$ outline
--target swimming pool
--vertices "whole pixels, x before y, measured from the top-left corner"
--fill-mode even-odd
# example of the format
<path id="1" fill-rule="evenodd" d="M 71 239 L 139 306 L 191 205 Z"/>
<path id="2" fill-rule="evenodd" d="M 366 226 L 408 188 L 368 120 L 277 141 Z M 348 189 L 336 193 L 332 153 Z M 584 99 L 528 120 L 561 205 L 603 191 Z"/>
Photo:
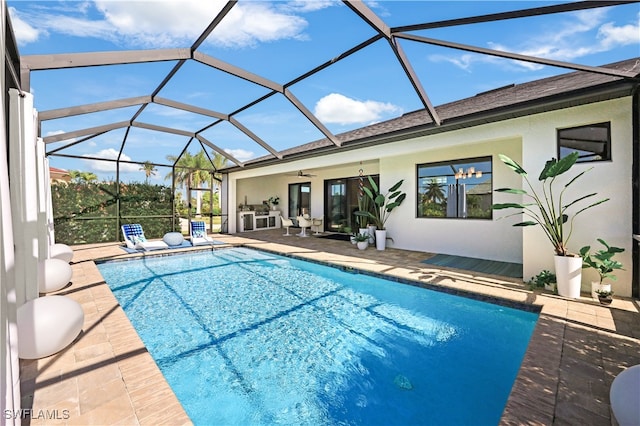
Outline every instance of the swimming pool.
<path id="1" fill-rule="evenodd" d="M 194 424 L 398 424 L 481 425 L 498 423 L 537 319 L 537 314 L 398 283 L 363 274 L 353 274 L 330 267 L 244 248 L 234 248 L 97 265 Z"/>

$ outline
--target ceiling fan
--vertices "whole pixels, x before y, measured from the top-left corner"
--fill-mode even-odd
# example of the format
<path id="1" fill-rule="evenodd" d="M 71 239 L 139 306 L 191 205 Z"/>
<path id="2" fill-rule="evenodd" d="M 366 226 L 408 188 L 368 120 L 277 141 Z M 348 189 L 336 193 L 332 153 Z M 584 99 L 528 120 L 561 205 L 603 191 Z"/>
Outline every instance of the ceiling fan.
<path id="1" fill-rule="evenodd" d="M 288 176 L 296 176 L 299 178 L 315 177 L 317 175 L 309 173 L 305 173 L 301 170 L 300 170 L 295 174 L 288 174 Z"/>

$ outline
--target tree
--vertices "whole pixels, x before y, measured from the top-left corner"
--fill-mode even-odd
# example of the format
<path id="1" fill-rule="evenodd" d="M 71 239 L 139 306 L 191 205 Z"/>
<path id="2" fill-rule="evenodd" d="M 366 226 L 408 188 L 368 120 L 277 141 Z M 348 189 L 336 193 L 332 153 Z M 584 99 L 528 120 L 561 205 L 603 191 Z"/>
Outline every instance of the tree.
<path id="1" fill-rule="evenodd" d="M 168 155 L 166 159 L 175 163 L 175 181 L 178 186 L 182 188 L 190 181 L 190 187 L 194 188 L 211 187 L 212 182 L 212 173 L 214 166 L 207 156 L 203 149 L 195 155 L 191 155 L 189 152 L 185 152 L 179 159 L 176 156 Z M 200 190 L 196 190 L 196 214 L 201 214 L 201 205 L 202 195 Z M 167 179 L 173 178 L 171 172 L 164 178 Z"/>
<path id="2" fill-rule="evenodd" d="M 212 158 L 212 163 L 215 170 L 219 170 L 227 165 L 227 158 L 222 155 L 214 151 L 211 152 Z M 220 187 L 219 180 L 221 180 L 221 173 L 214 173 L 213 187 L 219 190 Z"/>
<path id="3" fill-rule="evenodd" d="M 85 172 L 77 170 L 70 170 L 69 173 L 72 181 L 76 183 L 88 183 L 93 182 L 98 180 L 97 175 L 91 172 Z"/>
<path id="4" fill-rule="evenodd" d="M 157 173 L 157 168 L 149 161 L 145 161 L 142 166 L 139 170 L 144 171 L 145 173 L 145 183 L 149 184 L 148 183 L 149 177 L 151 176 L 155 176 Z"/>
<path id="5" fill-rule="evenodd" d="M 445 201 L 445 195 L 441 185 L 437 181 L 436 179 L 431 179 L 428 184 L 424 194 L 424 198 L 429 201 L 433 203 L 437 203 L 439 201 Z"/>

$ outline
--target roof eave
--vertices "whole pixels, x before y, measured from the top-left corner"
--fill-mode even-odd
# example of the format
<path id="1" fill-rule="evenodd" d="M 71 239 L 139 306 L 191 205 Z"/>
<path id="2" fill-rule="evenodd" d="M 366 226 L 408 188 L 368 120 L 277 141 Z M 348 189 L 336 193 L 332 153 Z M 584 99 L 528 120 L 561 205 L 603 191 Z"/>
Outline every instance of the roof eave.
<path id="1" fill-rule="evenodd" d="M 338 152 L 342 152 L 447 132 L 542 113 L 630 96 L 634 94 L 640 82 L 631 80 L 618 80 L 615 81 L 536 99 L 442 120 L 441 125 L 437 126 L 432 122 L 382 134 L 344 141 L 342 146 L 329 145 L 311 150 L 285 155 L 280 160 L 276 158 L 267 158 L 246 162 L 243 168 L 236 167 L 220 170 L 226 173 L 232 173 L 236 171 L 263 167 L 285 162 L 316 157 Z"/>

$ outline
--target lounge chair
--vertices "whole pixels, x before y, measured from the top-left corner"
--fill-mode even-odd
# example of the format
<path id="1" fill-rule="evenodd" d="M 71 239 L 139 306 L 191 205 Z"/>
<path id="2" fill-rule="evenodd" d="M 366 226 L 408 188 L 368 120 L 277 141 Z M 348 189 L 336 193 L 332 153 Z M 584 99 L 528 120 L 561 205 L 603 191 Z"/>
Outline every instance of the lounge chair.
<path id="1" fill-rule="evenodd" d="M 163 241 L 148 241 L 140 224 L 126 224 L 121 226 L 122 231 L 127 248 L 137 250 L 143 250 L 145 251 L 161 249 L 167 249 L 170 247 Z"/>
<path id="2" fill-rule="evenodd" d="M 208 236 L 206 231 L 205 222 L 203 221 L 192 221 L 190 227 L 190 232 L 191 242 L 193 246 L 200 245 L 214 244 L 214 239 Z"/>

